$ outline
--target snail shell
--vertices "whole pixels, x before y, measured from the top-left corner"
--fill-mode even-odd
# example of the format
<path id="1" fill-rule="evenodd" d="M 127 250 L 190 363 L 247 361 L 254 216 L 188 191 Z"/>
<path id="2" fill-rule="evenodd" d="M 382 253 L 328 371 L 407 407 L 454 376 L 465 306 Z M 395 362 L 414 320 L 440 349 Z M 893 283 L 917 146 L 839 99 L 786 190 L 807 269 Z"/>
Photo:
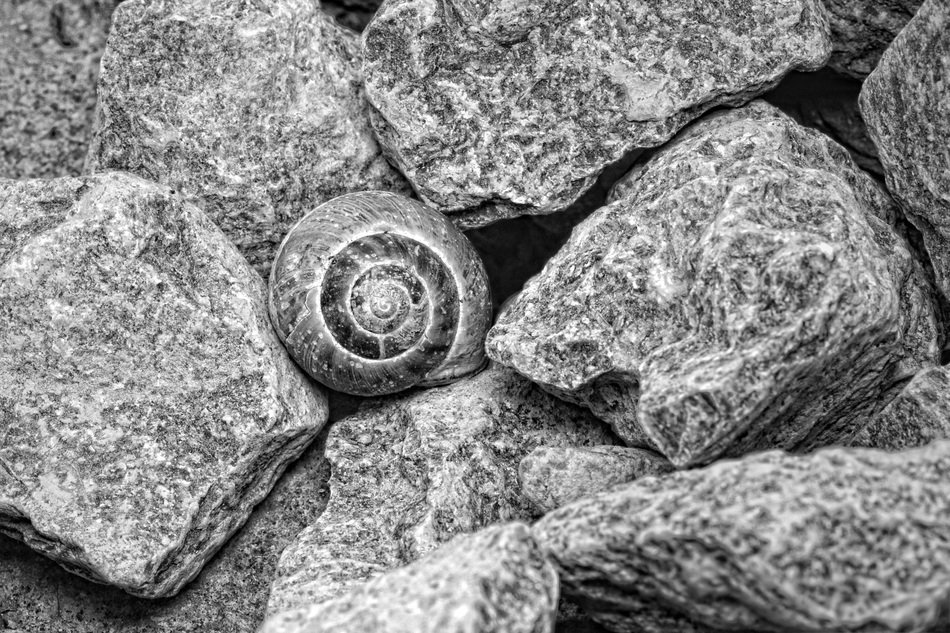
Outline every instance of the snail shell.
<path id="1" fill-rule="evenodd" d="M 272 267 L 269 288 L 269 315 L 282 341 L 295 361 L 316 380 L 334 389 L 357 395 L 389 394 L 415 385 L 430 386 L 449 383 L 480 370 L 486 363 L 484 339 L 491 322 L 491 303 L 485 267 L 469 241 L 445 216 L 416 201 L 389 192 L 371 191 L 342 195 L 314 209 L 290 230 L 278 250 Z"/>

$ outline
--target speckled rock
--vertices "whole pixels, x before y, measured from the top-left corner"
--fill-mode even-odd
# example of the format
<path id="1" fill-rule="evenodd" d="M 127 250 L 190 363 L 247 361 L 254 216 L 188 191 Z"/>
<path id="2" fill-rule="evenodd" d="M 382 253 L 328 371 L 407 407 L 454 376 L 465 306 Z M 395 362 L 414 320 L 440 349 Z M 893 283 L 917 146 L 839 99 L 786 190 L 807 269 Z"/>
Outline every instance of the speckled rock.
<path id="1" fill-rule="evenodd" d="M 0 183 L 0 384 L 6 385 L 0 400 L 0 529 L 81 575 L 144 597 L 171 596 L 190 580 L 246 519 L 254 505 L 264 498 L 285 466 L 300 454 L 327 420 L 326 398 L 291 362 L 268 323 L 264 284 L 226 238 L 201 212 L 165 188 L 126 174 L 107 173 L 85 178 Z"/>
<path id="2" fill-rule="evenodd" d="M 364 71 L 373 124 L 382 145 L 425 201 L 454 216 L 463 227 L 482 225 L 504 217 L 561 211 L 593 185 L 600 171 L 635 148 L 660 145 L 689 121 L 716 105 L 742 103 L 768 89 L 792 68 L 814 69 L 823 65 L 831 49 L 820 0 L 690 0 L 674 3 L 609 0 L 558 0 L 554 2 L 485 2 L 481 0 L 389 0 L 363 33 Z"/>
<path id="3" fill-rule="evenodd" d="M 833 44 L 833 51 L 829 64 L 832 68 L 858 78 L 862 78 L 869 74 L 877 65 L 883 52 L 911 18 L 922 4 L 922 0 L 822 0 L 827 9 Z"/>
<path id="4" fill-rule="evenodd" d="M 521 458 L 538 446 L 593 446 L 615 442 L 607 428 L 585 411 L 553 398 L 508 369 L 492 366 L 478 375 L 452 385 L 369 401 L 359 413 L 336 423 L 329 431 L 326 454 L 331 464 L 331 499 L 324 514 L 287 547 L 281 558 L 268 606 L 269 614 L 326 601 L 380 573 L 411 562 L 456 535 L 501 521 L 531 519 L 539 515 L 520 494 L 517 469 Z"/>
<path id="5" fill-rule="evenodd" d="M 654 447 L 679 467 L 768 447 L 807 450 L 851 436 L 894 395 L 901 381 L 937 359 L 936 326 L 929 288 L 917 263 L 888 223 L 897 211 L 883 189 L 854 165 L 844 149 L 823 135 L 801 126 L 762 101 L 741 109 L 719 113 L 696 124 L 615 186 L 615 200 L 580 224 L 564 247 L 497 320 L 486 341 L 488 354 L 562 397 L 588 406 L 629 444 Z"/>
<path id="6" fill-rule="evenodd" d="M 879 66 L 865 81 L 860 98 L 861 111 L 879 151 L 885 171 L 888 188 L 912 222 L 920 229 L 939 284 L 945 296 L 950 296 L 950 153 L 947 149 L 947 140 L 950 136 L 950 48 L 950 3 L 941 0 L 925 2 L 917 15 L 898 36 L 882 58 Z"/>
<path id="7" fill-rule="evenodd" d="M 20 0 L 0 2 L 0 178 L 32 178 L 77 175 L 81 172 L 91 133 L 100 57 L 105 47 L 112 12 L 119 0 Z"/>
<path id="8" fill-rule="evenodd" d="M 826 449 L 807 456 L 791 456 L 778 451 L 765 452 L 736 461 L 721 461 L 706 468 L 643 479 L 556 510 L 535 525 L 533 532 L 557 565 L 564 593 L 583 600 L 589 611 L 615 631 L 637 631 L 637 614 L 645 603 L 677 612 L 703 625 L 729 630 L 819 632 L 839 631 L 896 632 L 924 631 L 949 624 L 947 605 L 950 589 L 950 441 L 900 454 L 864 449 Z"/>
<path id="9" fill-rule="evenodd" d="M 674 469 L 667 459 L 649 450 L 609 445 L 593 447 L 538 447 L 526 456 L 519 465 L 519 478 L 524 496 L 533 503 L 539 513 L 546 513 L 573 501 L 600 492 L 618 484 L 632 481 L 645 476 L 666 474 Z"/>
<path id="10" fill-rule="evenodd" d="M 260 633 L 363 633 L 369 631 L 378 633 L 553 633 L 558 597 L 558 577 L 553 567 L 532 537 L 527 525 L 515 523 L 487 528 L 475 534 L 458 536 L 413 564 L 385 573 L 335 599 L 280 613 L 268 619 Z"/>
<path id="11" fill-rule="evenodd" d="M 88 170 L 124 169 L 181 190 L 216 222 L 265 277 L 279 242 L 296 220 L 322 202 L 349 191 L 372 189 L 406 190 L 407 184 L 382 156 L 368 122 L 359 69 L 358 36 L 334 24 L 312 0 L 271 0 L 251 2 L 224 0 L 127 0 L 115 13 L 113 30 L 102 64 L 95 132 L 87 166 Z"/>

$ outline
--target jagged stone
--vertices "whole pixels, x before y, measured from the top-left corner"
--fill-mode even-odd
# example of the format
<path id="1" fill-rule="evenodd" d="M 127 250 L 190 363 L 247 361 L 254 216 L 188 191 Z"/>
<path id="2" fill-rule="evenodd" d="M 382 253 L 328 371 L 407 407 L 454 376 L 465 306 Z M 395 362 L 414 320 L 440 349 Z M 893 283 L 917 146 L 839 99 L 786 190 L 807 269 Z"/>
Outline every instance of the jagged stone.
<path id="1" fill-rule="evenodd" d="M 833 50 L 829 65 L 834 69 L 860 79 L 868 75 L 877 65 L 883 52 L 913 16 L 923 0 L 822 0 L 828 12 L 833 45 Z"/>
<path id="2" fill-rule="evenodd" d="M 563 398 L 587 405 L 629 444 L 656 448 L 679 467 L 768 447 L 807 450 L 850 437 L 896 393 L 902 381 L 937 359 L 936 324 L 929 288 L 918 264 L 890 225 L 897 208 L 880 186 L 854 165 L 845 150 L 821 134 L 800 126 L 763 101 L 741 109 L 719 113 L 694 125 L 615 186 L 614 201 L 580 224 L 564 247 L 499 317 L 486 342 L 488 354 Z"/>
<path id="3" fill-rule="evenodd" d="M 88 170 L 122 169 L 156 180 L 184 193 L 222 228 L 260 273 L 267 275 L 273 254 L 287 231 L 300 217 L 321 203 L 346 192 L 369 189 L 408 190 L 405 182 L 381 154 L 369 124 L 361 83 L 358 36 L 336 25 L 313 0 L 260 0 L 252 3 L 227 0 L 126 0 L 115 13 L 113 29 L 102 63 L 95 131 L 87 166 Z"/>
<path id="4" fill-rule="evenodd" d="M 594 184 L 600 171 L 636 148 L 661 145 L 688 122 L 716 105 L 742 103 L 767 90 L 790 70 L 822 67 L 831 50 L 821 0 L 689 0 L 672 4 L 640 1 L 558 0 L 554 2 L 486 2 L 482 0 L 391 0 L 382 6 L 363 35 L 365 87 L 373 107 L 371 117 L 381 143 L 423 199 L 451 215 L 466 229 L 515 215 L 548 213 L 564 209 Z"/>
<path id="5" fill-rule="evenodd" d="M 941 442 L 899 454 L 866 449 L 826 449 L 803 457 L 773 451 L 716 463 L 706 468 L 643 479 L 558 509 L 537 523 L 532 531 L 557 565 L 564 593 L 581 601 L 594 617 L 615 631 L 639 631 L 642 606 L 668 610 L 703 626 L 729 630 L 806 632 L 863 631 L 869 633 L 943 630 L 950 622 L 947 609 L 950 587 L 950 442 Z"/>
<path id="6" fill-rule="evenodd" d="M 288 464 L 301 453 L 327 420 L 326 396 L 291 362 L 268 322 L 264 284 L 218 229 L 201 212 L 168 189 L 127 174 L 106 173 L 84 178 L 0 183 L 0 382 L 5 388 L 0 400 L 0 529 L 81 575 L 144 597 L 170 596 L 180 590 L 239 527 Z"/>

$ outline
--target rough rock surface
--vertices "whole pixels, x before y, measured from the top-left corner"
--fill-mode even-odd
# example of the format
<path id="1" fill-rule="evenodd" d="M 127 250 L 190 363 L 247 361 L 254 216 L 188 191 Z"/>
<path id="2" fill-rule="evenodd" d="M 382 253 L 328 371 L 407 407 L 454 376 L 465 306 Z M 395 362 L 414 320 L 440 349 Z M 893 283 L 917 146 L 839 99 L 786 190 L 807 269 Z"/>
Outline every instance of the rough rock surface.
<path id="1" fill-rule="evenodd" d="M 490 357 L 513 368 L 557 395 L 587 405 L 629 444 L 655 447 L 679 467 L 767 447 L 809 449 L 851 436 L 894 395 L 901 381 L 937 359 L 936 326 L 930 294 L 920 268 L 889 224 L 896 207 L 880 186 L 855 166 L 845 150 L 821 134 L 800 126 L 763 101 L 741 109 L 722 112 L 697 123 L 615 187 L 615 200 L 580 224 L 568 242 L 498 319 L 485 344 Z"/>
<path id="2" fill-rule="evenodd" d="M 833 50 L 829 65 L 836 70 L 858 78 L 866 77 L 877 65 L 883 52 L 916 12 L 923 0 L 822 0 L 828 11 L 829 21 L 833 44 Z"/>
<path id="3" fill-rule="evenodd" d="M 516 523 L 489 527 L 475 534 L 458 536 L 413 564 L 385 573 L 335 599 L 277 614 L 264 623 L 260 633 L 363 633 L 368 631 L 382 633 L 553 633 L 558 597 L 558 578 L 555 570 L 535 541 L 526 525 Z"/>
<path id="4" fill-rule="evenodd" d="M 95 86 L 112 12 L 119 0 L 7 0 L 0 3 L 0 178 L 30 178 L 78 175 L 81 171 L 88 146 L 96 100 Z"/>
<path id="5" fill-rule="evenodd" d="M 820 0 L 690 0 L 674 3 L 639 0 L 557 0 L 553 2 L 486 2 L 482 0 L 389 0 L 363 33 L 364 71 L 373 124 L 386 151 L 412 183 L 420 197 L 469 227 L 516 215 L 548 213 L 564 209 L 594 184 L 600 171 L 635 148 L 660 145 L 691 120 L 716 105 L 742 103 L 773 86 L 787 71 L 822 67 L 831 49 Z"/>
<path id="6" fill-rule="evenodd" d="M 645 603 L 665 608 L 707 626 L 732 630 L 817 632 L 836 631 L 922 631 L 949 624 L 947 604 L 950 589 L 950 442 L 938 442 L 924 448 L 896 454 L 866 449 L 826 449 L 807 456 L 791 456 L 775 450 L 734 461 L 722 461 L 703 469 L 674 473 L 661 478 L 647 478 L 561 508 L 535 524 L 534 534 L 554 558 L 565 594 L 579 598 L 596 618 L 618 631 L 639 631 L 637 616 Z"/>
<path id="7" fill-rule="evenodd" d="M 246 519 L 288 463 L 296 458 L 322 427 L 328 414 L 325 396 L 294 366 L 271 329 L 266 310 L 264 284 L 226 238 L 201 212 L 165 188 L 126 174 L 107 173 L 85 178 L 0 183 L 0 384 L 5 385 L 0 402 L 0 529 L 79 574 L 148 598 L 175 594 Z"/>
<path id="8" fill-rule="evenodd" d="M 864 82 L 860 98 L 861 111 L 879 151 L 885 171 L 888 188 L 912 222 L 920 229 L 939 284 L 945 296 L 950 296 L 950 153 L 947 142 L 950 137 L 950 47 L 950 5 L 944 0 L 925 2 L 919 12 L 895 40 L 882 58 L 878 67 Z"/>
<path id="9" fill-rule="evenodd" d="M 521 496 L 517 469 L 521 458 L 538 446 L 594 446 L 615 442 L 605 426 L 584 410 L 551 397 L 510 370 L 493 365 L 476 376 L 448 386 L 368 402 L 359 413 L 336 423 L 329 431 L 326 454 L 331 464 L 331 499 L 324 514 L 283 552 L 267 609 L 270 614 L 328 600 L 386 570 L 411 562 L 454 536 L 500 521 L 529 519 L 538 516 L 529 502 Z"/>
<path id="10" fill-rule="evenodd" d="M 95 133 L 87 167 L 90 171 L 121 168 L 160 182 L 185 193 L 217 223 L 260 272 L 268 273 L 270 261 L 282 238 L 296 220 L 322 202 L 348 191 L 372 189 L 406 190 L 404 179 L 384 159 L 370 129 L 361 85 L 358 37 L 335 24 L 312 0 L 272 0 L 249 2 L 226 0 L 127 0 L 115 13 L 113 29 L 102 63 Z"/>

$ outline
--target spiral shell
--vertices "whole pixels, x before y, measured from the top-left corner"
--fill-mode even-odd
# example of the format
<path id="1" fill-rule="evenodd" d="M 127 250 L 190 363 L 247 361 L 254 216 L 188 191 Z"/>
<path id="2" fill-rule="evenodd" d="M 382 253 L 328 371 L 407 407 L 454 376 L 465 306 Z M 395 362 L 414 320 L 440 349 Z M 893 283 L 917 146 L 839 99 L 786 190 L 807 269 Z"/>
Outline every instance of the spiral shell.
<path id="1" fill-rule="evenodd" d="M 480 370 L 485 364 L 484 339 L 491 322 L 491 305 L 487 277 L 483 264 L 467 239 L 445 216 L 416 201 L 389 192 L 371 191 L 342 195 L 314 209 L 289 231 L 278 251 L 272 267 L 269 288 L 270 318 L 291 356 L 316 380 L 338 391 L 359 395 L 389 394 L 411 387 L 445 384 Z"/>

